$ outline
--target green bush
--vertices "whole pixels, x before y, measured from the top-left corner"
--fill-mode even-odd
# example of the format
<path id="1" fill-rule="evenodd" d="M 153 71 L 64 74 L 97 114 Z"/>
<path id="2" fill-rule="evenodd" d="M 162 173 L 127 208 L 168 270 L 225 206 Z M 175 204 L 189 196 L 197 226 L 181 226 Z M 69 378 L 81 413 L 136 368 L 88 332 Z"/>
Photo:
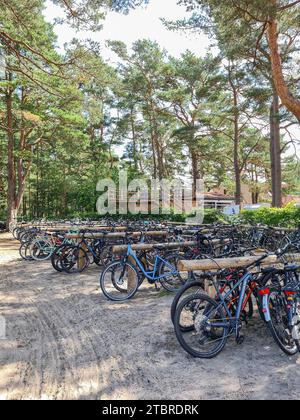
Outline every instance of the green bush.
<path id="1" fill-rule="evenodd" d="M 241 212 L 240 219 L 242 223 L 254 225 L 261 224 L 274 227 L 297 227 L 300 223 L 300 207 L 296 206 L 292 203 L 282 208 L 263 208 L 256 210 L 245 210 Z"/>
<path id="2" fill-rule="evenodd" d="M 204 219 L 203 223 L 206 224 L 211 224 L 215 223 L 220 222 L 224 223 L 226 221 L 225 218 L 225 217 L 221 212 L 214 209 L 206 209 L 204 212 Z"/>

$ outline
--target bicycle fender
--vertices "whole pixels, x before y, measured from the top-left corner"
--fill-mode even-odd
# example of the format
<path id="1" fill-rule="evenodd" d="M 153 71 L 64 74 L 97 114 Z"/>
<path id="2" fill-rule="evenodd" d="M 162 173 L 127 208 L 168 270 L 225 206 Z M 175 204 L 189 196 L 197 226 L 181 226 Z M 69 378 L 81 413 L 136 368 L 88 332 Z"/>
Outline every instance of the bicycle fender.
<path id="1" fill-rule="evenodd" d="M 263 298 L 262 302 L 263 310 L 264 315 L 265 319 L 266 322 L 270 322 L 271 320 L 270 312 L 268 302 L 268 295 L 264 295 Z"/>

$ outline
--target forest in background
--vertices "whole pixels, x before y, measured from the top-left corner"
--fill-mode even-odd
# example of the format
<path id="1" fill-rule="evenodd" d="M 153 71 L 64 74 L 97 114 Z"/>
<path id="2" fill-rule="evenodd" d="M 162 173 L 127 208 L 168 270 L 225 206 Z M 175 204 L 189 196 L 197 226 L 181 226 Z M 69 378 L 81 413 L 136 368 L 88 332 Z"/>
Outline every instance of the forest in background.
<path id="1" fill-rule="evenodd" d="M 131 49 L 121 42 L 112 40 L 104 47 L 112 49 L 120 59 L 118 65 L 113 68 L 100 57 L 103 46 L 91 41 L 81 42 L 75 39 L 65 47 L 64 53 L 59 53 L 53 26 L 44 20 L 44 0 L 0 0 L 0 218 L 11 221 L 15 214 L 31 218 L 54 217 L 72 217 L 94 212 L 97 198 L 96 185 L 99 179 L 110 177 L 117 182 L 120 169 L 128 169 L 129 179 L 154 177 L 161 178 L 204 178 L 207 190 L 221 185 L 234 196 L 238 205 L 242 200 L 242 183 L 250 186 L 254 203 L 259 201 L 260 194 L 267 190 L 272 191 L 272 206 L 281 207 L 283 191 L 290 194 L 300 194 L 300 172 L 296 150 L 299 146 L 293 132 L 300 122 L 299 80 L 300 1 L 250 0 L 220 2 L 216 0 L 182 0 L 183 20 L 176 22 L 164 22 L 172 30 L 204 30 L 218 46 L 219 53 L 198 57 L 187 50 L 180 58 L 173 58 L 155 42 L 142 39 L 133 44 Z M 124 12 L 145 2 L 137 0 L 83 0 L 79 2 L 55 0 L 65 11 L 65 19 L 74 26 L 98 31 L 108 9 Z M 115 150 L 123 150 L 119 156 Z"/>

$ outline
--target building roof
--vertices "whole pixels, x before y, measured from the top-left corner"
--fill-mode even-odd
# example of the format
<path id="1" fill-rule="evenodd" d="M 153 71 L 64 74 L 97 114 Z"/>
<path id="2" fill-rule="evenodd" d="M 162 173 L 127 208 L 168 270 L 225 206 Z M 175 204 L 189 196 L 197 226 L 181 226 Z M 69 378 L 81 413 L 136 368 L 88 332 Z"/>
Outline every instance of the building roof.
<path id="1" fill-rule="evenodd" d="M 212 192 L 210 193 L 204 193 L 204 200 L 219 201 L 230 201 L 230 202 L 235 200 L 236 199 L 232 196 L 229 196 L 224 194 Z"/>

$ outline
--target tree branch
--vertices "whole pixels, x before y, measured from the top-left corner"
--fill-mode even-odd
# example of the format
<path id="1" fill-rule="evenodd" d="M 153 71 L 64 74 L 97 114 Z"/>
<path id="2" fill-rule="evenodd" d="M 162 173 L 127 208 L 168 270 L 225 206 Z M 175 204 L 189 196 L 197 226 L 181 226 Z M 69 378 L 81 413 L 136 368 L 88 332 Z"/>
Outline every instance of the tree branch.
<path id="1" fill-rule="evenodd" d="M 279 11 L 283 11 L 293 7 L 298 4 L 300 3 L 300 0 L 297 0 L 293 2 L 284 6 L 281 6 L 279 9 Z"/>

